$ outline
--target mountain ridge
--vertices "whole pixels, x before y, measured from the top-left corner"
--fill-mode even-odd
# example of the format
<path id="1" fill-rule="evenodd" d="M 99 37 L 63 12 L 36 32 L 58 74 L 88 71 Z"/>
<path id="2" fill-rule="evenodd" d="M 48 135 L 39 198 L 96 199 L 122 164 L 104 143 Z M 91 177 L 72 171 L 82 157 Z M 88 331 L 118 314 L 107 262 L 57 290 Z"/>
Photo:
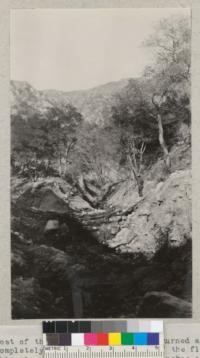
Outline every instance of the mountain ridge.
<path id="1" fill-rule="evenodd" d="M 89 122 L 93 122 L 97 124 L 103 124 L 111 114 L 112 106 L 116 105 L 117 98 L 127 87 L 130 81 L 137 83 L 137 79 L 128 78 L 117 81 L 109 82 L 93 88 L 66 92 L 52 89 L 42 90 L 38 90 L 32 86 L 28 81 L 19 81 L 11 80 L 11 102 L 12 112 L 14 110 L 23 112 L 27 105 L 37 112 L 39 108 L 43 113 L 48 108 L 54 106 L 61 106 L 69 104 L 73 105 L 82 115 L 85 120 Z"/>

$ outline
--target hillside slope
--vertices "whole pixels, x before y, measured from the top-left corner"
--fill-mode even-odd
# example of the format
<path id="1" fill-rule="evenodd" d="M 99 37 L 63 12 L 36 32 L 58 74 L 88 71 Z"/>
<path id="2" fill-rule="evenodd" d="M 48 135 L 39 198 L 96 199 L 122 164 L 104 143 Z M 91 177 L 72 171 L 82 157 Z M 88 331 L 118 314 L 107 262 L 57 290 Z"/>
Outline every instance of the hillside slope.
<path id="1" fill-rule="evenodd" d="M 81 113 L 86 121 L 101 124 L 105 123 L 106 119 L 110 117 L 112 106 L 117 102 L 117 96 L 123 92 L 128 85 L 130 80 L 123 80 L 109 83 L 87 90 L 76 91 L 70 92 L 66 92 L 54 90 L 47 90 L 41 91 L 37 90 L 27 82 L 11 81 L 11 105 L 12 113 L 19 111 L 20 109 L 26 112 L 33 110 L 37 111 L 39 110 L 45 113 L 45 110 L 53 105 L 62 106 L 70 103 Z"/>

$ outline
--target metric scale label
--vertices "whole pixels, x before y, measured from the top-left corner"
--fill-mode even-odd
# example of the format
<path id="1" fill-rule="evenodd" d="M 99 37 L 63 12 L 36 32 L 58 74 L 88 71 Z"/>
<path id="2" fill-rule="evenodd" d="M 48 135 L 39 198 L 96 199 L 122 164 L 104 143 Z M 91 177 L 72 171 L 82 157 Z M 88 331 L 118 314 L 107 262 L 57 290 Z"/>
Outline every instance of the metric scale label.
<path id="1" fill-rule="evenodd" d="M 121 346 L 117 347 L 117 346 L 87 347 L 74 347 L 76 346 L 65 347 L 49 346 L 44 349 L 45 354 L 44 357 L 47 358 L 154 358 L 164 358 L 163 344 L 158 346 L 129 346 L 125 347 Z"/>

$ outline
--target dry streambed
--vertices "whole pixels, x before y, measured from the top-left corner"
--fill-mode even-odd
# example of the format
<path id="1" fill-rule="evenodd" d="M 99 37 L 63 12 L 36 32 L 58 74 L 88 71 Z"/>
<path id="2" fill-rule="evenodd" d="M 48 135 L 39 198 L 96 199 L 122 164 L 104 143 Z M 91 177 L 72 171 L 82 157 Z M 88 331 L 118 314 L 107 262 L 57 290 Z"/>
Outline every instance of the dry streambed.
<path id="1" fill-rule="evenodd" d="M 35 184 L 27 183 L 20 183 L 13 189 L 12 216 L 12 266 L 13 318 L 71 317 L 147 317 L 151 305 L 157 308 L 153 317 L 186 317 L 191 316 L 191 247 L 190 188 L 190 171 L 181 171 L 174 173 L 164 182 L 151 189 L 142 199 L 138 199 L 126 208 L 120 208 L 113 205 L 106 209 L 93 210 L 79 198 L 70 197 L 70 189 L 67 183 L 50 180 Z"/>

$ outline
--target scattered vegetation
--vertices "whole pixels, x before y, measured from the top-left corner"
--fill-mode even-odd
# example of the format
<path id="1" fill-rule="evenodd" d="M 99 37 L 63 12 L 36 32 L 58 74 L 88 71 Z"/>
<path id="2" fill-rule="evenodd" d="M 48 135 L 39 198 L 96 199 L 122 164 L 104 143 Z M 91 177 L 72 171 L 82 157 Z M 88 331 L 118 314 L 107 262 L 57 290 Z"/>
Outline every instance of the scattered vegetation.
<path id="1" fill-rule="evenodd" d="M 162 150 L 164 163 L 169 172 L 171 167 L 170 148 L 173 143 L 177 141 L 181 124 L 190 125 L 190 24 L 188 18 L 178 17 L 171 17 L 160 22 L 154 32 L 144 44 L 147 49 L 152 51 L 153 57 L 152 64 L 146 68 L 141 78 L 128 80 L 125 87 L 117 94 L 110 98 L 110 112 L 106 112 L 107 102 L 105 108 L 104 120 L 102 123 L 90 122 L 70 103 L 61 103 L 47 96 L 45 108 L 31 107 L 29 101 L 25 107 L 24 102 L 11 114 L 12 132 L 12 173 L 36 181 L 38 177 L 59 176 L 77 185 L 85 196 L 89 197 L 86 187 L 93 185 L 93 190 L 111 185 L 115 182 L 130 176 L 137 185 L 139 195 L 142 196 L 144 183 L 144 171 L 154 155 L 154 160 Z M 34 103 L 38 97 L 32 94 Z"/>

